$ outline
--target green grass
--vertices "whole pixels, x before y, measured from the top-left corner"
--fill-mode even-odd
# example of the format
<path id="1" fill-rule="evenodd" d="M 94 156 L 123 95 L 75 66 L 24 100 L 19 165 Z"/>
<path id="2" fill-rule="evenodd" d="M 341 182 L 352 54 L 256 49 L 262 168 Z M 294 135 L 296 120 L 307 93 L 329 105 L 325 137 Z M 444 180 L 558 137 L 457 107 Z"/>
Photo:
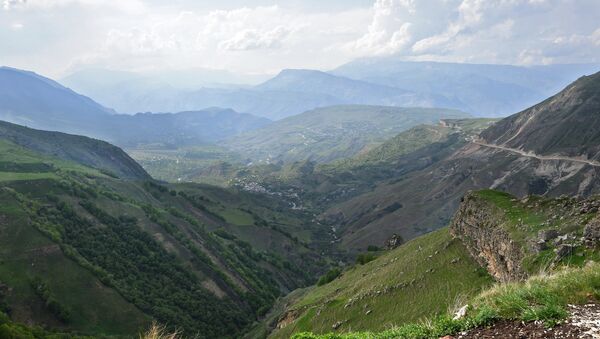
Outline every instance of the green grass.
<path id="1" fill-rule="evenodd" d="M 58 178 L 57 171 L 66 172 L 70 171 L 97 176 L 106 176 L 99 171 L 73 162 L 63 160 L 38 153 L 17 145 L 9 141 L 0 139 L 0 162 L 7 167 L 23 168 L 19 171 L 13 171 L 0 169 L 0 181 L 27 180 L 50 179 L 54 179 Z"/>
<path id="2" fill-rule="evenodd" d="M 295 339 L 347 339 L 438 338 L 442 336 L 455 334 L 475 327 L 489 325 L 501 319 L 526 321 L 542 321 L 548 326 L 553 326 L 562 320 L 568 315 L 567 304 L 582 304 L 600 300 L 600 264 L 591 262 L 582 268 L 565 268 L 551 275 L 544 274 L 533 277 L 524 282 L 517 282 L 495 285 L 468 301 L 469 307 L 465 318 L 453 320 L 451 314 L 444 314 L 426 321 L 402 325 L 398 327 L 383 331 L 332 333 L 321 335 L 310 333 L 300 333 L 291 337 Z"/>
<path id="3" fill-rule="evenodd" d="M 0 172 L 0 182 L 8 181 L 27 180 L 51 179 L 56 179 L 59 177 L 53 173 L 33 173 L 11 172 Z"/>
<path id="4" fill-rule="evenodd" d="M 274 333 L 273 338 L 284 338 L 303 331 L 311 331 L 317 333 L 328 333 L 336 322 L 342 322 L 338 330 L 343 332 L 350 329 L 375 331 L 445 313 L 448 309 L 456 304 L 457 299 L 475 295 L 484 287 L 491 284 L 491 279 L 473 260 L 459 241 L 453 240 L 445 228 L 411 241 L 395 250 L 391 251 L 364 265 L 357 265 L 343 272 L 340 277 L 322 286 L 312 288 L 289 309 L 298 313 L 295 322 Z"/>
<path id="5" fill-rule="evenodd" d="M 210 145 L 171 149 L 147 149 L 143 148 L 131 149 L 126 150 L 128 154 L 144 167 L 154 178 L 171 182 L 195 182 L 223 186 L 227 186 L 228 182 L 242 164 L 242 160 L 240 156 L 224 148 Z"/>
<path id="6" fill-rule="evenodd" d="M 252 225 L 254 222 L 254 218 L 248 213 L 237 209 L 227 208 L 217 213 L 222 216 L 228 223 L 239 226 Z"/>

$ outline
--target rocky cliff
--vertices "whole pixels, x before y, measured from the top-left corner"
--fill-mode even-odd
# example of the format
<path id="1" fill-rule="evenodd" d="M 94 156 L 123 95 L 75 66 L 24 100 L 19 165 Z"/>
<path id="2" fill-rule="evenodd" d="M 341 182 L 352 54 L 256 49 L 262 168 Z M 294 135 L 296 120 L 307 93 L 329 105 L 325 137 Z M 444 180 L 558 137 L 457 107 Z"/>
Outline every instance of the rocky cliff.
<path id="1" fill-rule="evenodd" d="M 509 194 L 492 190 L 474 191 L 465 195 L 449 227 L 452 236 L 461 240 L 473 258 L 497 280 L 503 282 L 525 279 L 528 275 L 560 265 L 582 265 L 588 261 L 597 261 L 600 257 L 600 196 L 593 196 L 585 199 L 570 197 L 551 198 L 536 196 L 529 196 L 519 199 Z"/>
<path id="2" fill-rule="evenodd" d="M 503 223 L 506 219 L 504 211 L 481 197 L 476 193 L 470 192 L 464 197 L 460 206 L 451 223 L 450 230 L 453 237 L 458 238 L 463 242 L 472 257 L 476 259 L 481 266 L 486 268 L 495 279 L 503 282 L 522 279 L 526 276 L 521 264 L 524 256 L 520 246 L 516 244 L 511 235 Z"/>

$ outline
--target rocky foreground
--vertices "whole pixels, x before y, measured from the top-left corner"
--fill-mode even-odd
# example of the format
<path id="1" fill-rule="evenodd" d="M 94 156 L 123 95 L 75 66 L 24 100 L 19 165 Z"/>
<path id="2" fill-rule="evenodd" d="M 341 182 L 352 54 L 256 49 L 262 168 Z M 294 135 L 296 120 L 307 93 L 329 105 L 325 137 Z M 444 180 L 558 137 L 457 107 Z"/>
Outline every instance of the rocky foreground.
<path id="1" fill-rule="evenodd" d="M 510 339 L 539 338 L 572 339 L 589 338 L 600 338 L 600 305 L 596 304 L 588 304 L 586 305 L 569 305 L 569 318 L 562 323 L 551 328 L 546 327 L 542 322 L 534 322 L 502 321 L 494 324 L 493 326 L 484 328 L 478 328 L 465 332 L 453 337 L 449 335 L 443 339 L 500 338 Z"/>

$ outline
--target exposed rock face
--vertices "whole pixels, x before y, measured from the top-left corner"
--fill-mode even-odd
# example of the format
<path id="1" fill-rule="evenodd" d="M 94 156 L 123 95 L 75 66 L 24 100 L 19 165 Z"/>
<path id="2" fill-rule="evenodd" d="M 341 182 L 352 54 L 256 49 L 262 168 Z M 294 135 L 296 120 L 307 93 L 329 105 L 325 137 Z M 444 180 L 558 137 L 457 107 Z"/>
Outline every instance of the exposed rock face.
<path id="1" fill-rule="evenodd" d="M 404 242 L 402 237 L 401 236 L 397 234 L 393 234 L 385 243 L 385 247 L 387 250 L 391 250 L 396 248 L 399 246 Z"/>
<path id="2" fill-rule="evenodd" d="M 472 193 L 468 193 L 463 199 L 462 203 L 452 221 L 450 228 L 451 234 L 462 241 L 472 256 L 497 280 L 503 282 L 525 279 L 526 274 L 521 265 L 524 255 L 520 247 L 514 243 L 506 229 L 500 224 L 504 219 L 501 210 Z"/>
<path id="3" fill-rule="evenodd" d="M 295 321 L 301 313 L 301 311 L 296 310 L 292 310 L 284 313 L 279 319 L 276 326 L 277 329 L 280 329 L 284 328 Z"/>
<path id="4" fill-rule="evenodd" d="M 597 217 L 590 221 L 585 227 L 583 233 L 585 243 L 587 247 L 592 248 L 598 246 L 600 243 L 600 216 Z"/>

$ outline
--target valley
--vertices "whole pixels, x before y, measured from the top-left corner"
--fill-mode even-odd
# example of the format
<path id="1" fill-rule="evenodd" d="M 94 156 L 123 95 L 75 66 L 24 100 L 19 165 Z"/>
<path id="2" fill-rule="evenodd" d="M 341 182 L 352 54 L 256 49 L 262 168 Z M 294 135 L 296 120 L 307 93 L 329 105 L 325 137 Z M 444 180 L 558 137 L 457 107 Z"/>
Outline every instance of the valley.
<path id="1" fill-rule="evenodd" d="M 270 110 L 276 120 L 216 107 L 166 113 L 119 114 L 45 77 L 11 68 L 0 70 L 0 104 L 0 133 L 0 336 L 15 338 L 88 337 L 127 338 L 140 336 L 154 325 L 183 338 L 432 338 L 481 331 L 513 321 L 556 327 L 571 316 L 571 305 L 597 304 L 600 285 L 598 276 L 599 146 L 600 73 L 581 77 L 551 97 L 506 118 L 489 118 L 500 112 L 474 115 L 457 109 L 432 107 L 419 100 L 439 97 L 433 91 L 422 97 L 421 79 L 412 78 L 418 91 L 399 91 L 387 76 L 349 81 L 336 73 L 362 78 L 361 72 L 348 65 L 330 73 L 300 70 L 284 71 L 251 91 L 289 94 L 291 86 L 301 94 L 337 98 L 296 113 Z M 481 76 L 508 82 L 507 74 L 483 66 Z M 546 71 L 536 70 L 542 80 L 530 79 L 536 85 L 547 77 Z M 443 75 L 447 64 L 431 65 Z M 516 67 L 505 72 L 530 73 Z M 576 73 L 586 67 L 565 67 Z M 364 92 L 363 101 L 350 100 Z M 564 290 L 567 285 L 576 287 L 574 293 Z"/>

